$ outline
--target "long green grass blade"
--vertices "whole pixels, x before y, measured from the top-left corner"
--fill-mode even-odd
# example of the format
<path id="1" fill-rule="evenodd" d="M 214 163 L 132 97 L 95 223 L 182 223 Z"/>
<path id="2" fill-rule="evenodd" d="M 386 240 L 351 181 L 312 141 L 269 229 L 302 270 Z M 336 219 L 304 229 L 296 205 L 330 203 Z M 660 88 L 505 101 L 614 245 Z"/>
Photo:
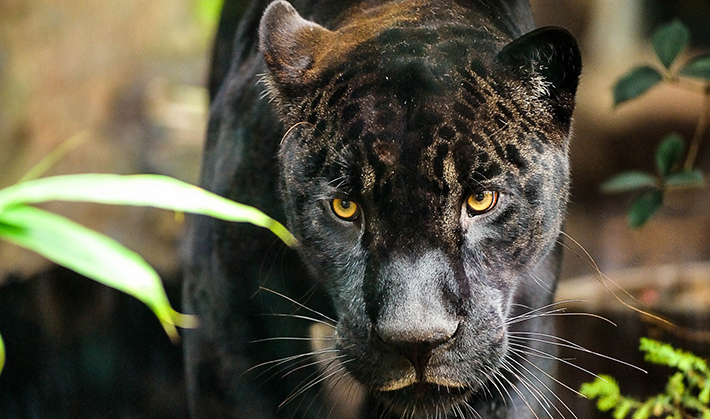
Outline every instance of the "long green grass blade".
<path id="1" fill-rule="evenodd" d="M 0 374 L 1 374 L 4 367 L 5 361 L 5 351 L 4 342 L 1 335 L 0 336 Z"/>
<path id="2" fill-rule="evenodd" d="M 176 211 L 206 215 L 228 221 L 247 222 L 269 229 L 289 246 L 295 246 L 296 240 L 283 225 L 267 216 L 256 208 L 234 202 L 198 187 L 169 177 L 157 175 L 132 175 L 128 176 L 108 174 L 80 174 L 44 178 L 20 183 L 0 191 L 0 212 L 14 205 L 32 204 L 56 200 L 90 202 L 109 204 L 148 206 Z"/>
<path id="3" fill-rule="evenodd" d="M 83 131 L 74 135 L 67 140 L 63 142 L 49 154 L 27 172 L 17 183 L 37 179 L 51 168 L 68 153 L 85 142 L 89 136 L 89 131 Z"/>
<path id="4" fill-rule="evenodd" d="M 146 304 L 156 315 L 171 338 L 177 338 L 176 325 L 183 327 L 192 327 L 191 318 L 175 312 L 171 307 L 159 276 L 151 266 L 140 256 L 112 239 L 55 214 L 29 206 L 17 205 L 4 209 L 0 214 L 0 238 L 33 251 L 59 264 L 104 284 L 134 296 Z"/>

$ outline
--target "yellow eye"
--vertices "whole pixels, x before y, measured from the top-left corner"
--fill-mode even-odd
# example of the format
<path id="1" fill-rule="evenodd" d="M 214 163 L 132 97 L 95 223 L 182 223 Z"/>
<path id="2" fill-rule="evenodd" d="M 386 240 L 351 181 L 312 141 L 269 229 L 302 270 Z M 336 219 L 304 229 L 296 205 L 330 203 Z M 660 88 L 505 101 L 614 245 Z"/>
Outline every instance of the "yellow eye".
<path id="1" fill-rule="evenodd" d="M 334 199 L 331 204 L 332 209 L 335 215 L 342 219 L 346 221 L 352 221 L 358 217 L 359 213 L 359 209 L 358 205 L 354 202 L 346 200 L 340 199 Z"/>
<path id="2" fill-rule="evenodd" d="M 485 192 L 473 193 L 468 197 L 466 204 L 469 210 L 476 215 L 484 213 L 489 211 L 493 209 L 497 203 L 499 195 L 499 193 L 494 191 L 483 191 Z"/>

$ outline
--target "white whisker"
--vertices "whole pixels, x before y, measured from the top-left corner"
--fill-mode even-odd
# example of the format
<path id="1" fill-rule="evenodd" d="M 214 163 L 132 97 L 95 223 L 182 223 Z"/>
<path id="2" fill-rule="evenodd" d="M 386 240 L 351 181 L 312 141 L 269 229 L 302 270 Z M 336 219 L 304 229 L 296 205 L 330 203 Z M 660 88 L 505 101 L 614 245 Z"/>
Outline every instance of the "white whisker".
<path id="1" fill-rule="evenodd" d="M 548 334 L 536 332 L 510 332 L 511 335 L 520 340 L 525 340 L 529 341 L 534 340 L 540 343 L 544 343 L 561 347 L 577 350 L 581 352 L 588 353 L 604 359 L 610 360 L 615 362 L 632 368 L 644 373 L 647 373 L 647 371 L 637 366 L 610 356 L 605 355 L 588 349 L 582 346 L 563 338 Z"/>
<path id="2" fill-rule="evenodd" d="M 330 322 L 332 326 L 336 325 L 337 321 L 324 314 L 305 305 L 283 294 L 265 287 L 261 286 L 260 285 L 259 289 L 273 294 L 285 299 L 290 302 L 307 311 L 321 317 L 326 320 Z"/>
<path id="3" fill-rule="evenodd" d="M 260 375 L 268 371 L 272 368 L 280 365 L 306 357 L 311 356 L 329 353 L 337 352 L 338 349 L 330 348 L 327 349 L 299 354 L 286 357 L 269 361 L 263 362 L 253 366 L 244 372 L 244 374 L 251 372 L 251 371 L 264 366 L 269 365 L 276 364 L 271 367 L 265 371 L 260 374 Z"/>
<path id="4" fill-rule="evenodd" d="M 300 319 L 309 321 L 325 325 L 335 330 L 335 325 L 329 323 L 312 317 L 301 315 L 294 314 L 274 313 L 263 313 L 261 314 L 257 314 L 254 316 L 264 316 L 283 317 Z"/>
<path id="5" fill-rule="evenodd" d="M 567 411 L 576 419 L 578 419 L 577 415 L 572 411 L 569 407 L 548 385 L 525 366 L 517 360 L 511 357 L 509 360 L 514 363 L 525 372 L 528 372 L 538 383 L 544 387 L 546 391 L 554 397 L 558 402 L 562 404 Z M 577 394 L 581 395 L 582 394 L 572 389 L 560 381 L 526 358 L 524 357 L 520 357 L 526 361 L 547 377 L 571 390 Z M 554 403 L 550 403 L 553 407 L 562 418 L 566 417 L 556 406 Z M 550 400 L 547 396 L 546 399 Z"/>
<path id="6" fill-rule="evenodd" d="M 258 343 L 274 341 L 307 341 L 311 342 L 320 341 L 333 341 L 336 339 L 332 337 L 321 337 L 317 338 L 309 337 L 303 337 L 285 336 L 283 337 L 274 337 L 258 339 L 250 341 L 248 343 Z"/>

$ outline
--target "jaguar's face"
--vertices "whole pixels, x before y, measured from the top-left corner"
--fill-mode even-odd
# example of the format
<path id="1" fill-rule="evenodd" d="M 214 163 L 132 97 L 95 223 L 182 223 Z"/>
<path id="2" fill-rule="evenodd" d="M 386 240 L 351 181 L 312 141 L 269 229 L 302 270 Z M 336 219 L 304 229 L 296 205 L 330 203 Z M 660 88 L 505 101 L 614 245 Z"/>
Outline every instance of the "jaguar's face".
<path id="1" fill-rule="evenodd" d="M 291 7 L 279 2 L 266 11 L 261 30 L 263 51 L 270 71 L 269 84 L 288 127 L 280 154 L 282 192 L 290 228 L 299 241 L 302 257 L 330 293 L 338 316 L 335 347 L 346 370 L 395 412 L 429 413 L 450 410 L 484 387 L 505 386 L 502 371 L 510 367 L 508 331 L 516 290 L 553 246 L 558 236 L 566 203 L 569 178 L 566 147 L 579 62 L 566 54 L 576 54 L 576 46 L 567 33 L 540 32 L 508 45 L 495 36 L 464 27 L 434 36 L 429 26 L 413 25 L 384 30 L 347 50 L 347 55 L 325 63 L 316 61 L 322 54 L 312 49 L 324 40 L 339 42 L 335 34 L 300 18 Z M 298 53 L 280 54 L 273 26 L 295 30 L 288 39 L 304 39 Z M 479 43 L 489 49 L 467 47 Z"/>

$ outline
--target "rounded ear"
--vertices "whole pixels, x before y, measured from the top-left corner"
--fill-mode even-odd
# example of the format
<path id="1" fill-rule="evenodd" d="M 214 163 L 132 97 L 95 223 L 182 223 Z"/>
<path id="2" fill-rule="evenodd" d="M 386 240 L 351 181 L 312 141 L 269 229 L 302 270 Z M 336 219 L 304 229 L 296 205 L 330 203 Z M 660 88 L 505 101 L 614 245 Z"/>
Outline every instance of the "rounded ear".
<path id="1" fill-rule="evenodd" d="M 544 27 L 531 32 L 511 42 L 497 56 L 497 61 L 510 70 L 515 77 L 521 78 L 525 84 L 530 86 L 534 93 L 542 99 L 549 99 L 556 115 L 563 124 L 569 124 L 574 106 L 574 97 L 576 93 L 582 66 L 581 56 L 578 45 L 575 39 L 567 30 L 556 27 Z"/>
<path id="2" fill-rule="evenodd" d="M 331 32 L 321 26 L 300 16 L 296 10 L 287 1 L 278 0 L 271 3 L 264 12 L 259 26 L 260 50 L 264 57 L 272 81 L 282 88 L 305 82 L 307 71 L 314 66 L 314 59 L 319 41 Z"/>

